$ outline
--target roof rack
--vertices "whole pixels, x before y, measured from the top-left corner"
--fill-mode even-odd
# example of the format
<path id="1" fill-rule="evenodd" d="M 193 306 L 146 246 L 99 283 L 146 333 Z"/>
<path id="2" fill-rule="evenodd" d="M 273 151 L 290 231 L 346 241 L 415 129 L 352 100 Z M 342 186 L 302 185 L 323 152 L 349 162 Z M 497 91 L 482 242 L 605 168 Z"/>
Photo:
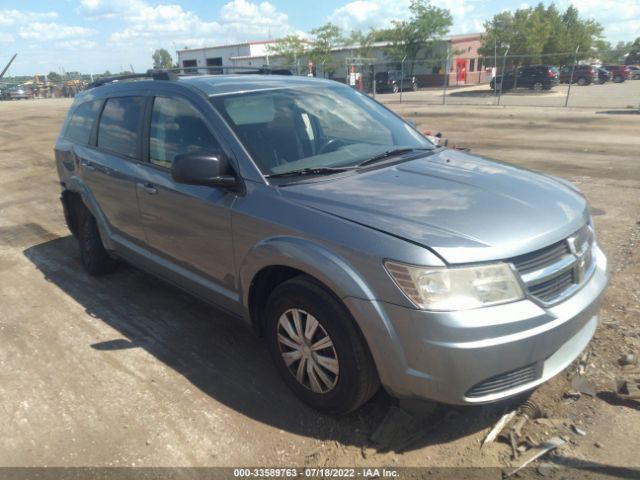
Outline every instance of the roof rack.
<path id="1" fill-rule="evenodd" d="M 168 72 L 172 72 L 178 75 L 209 74 L 222 74 L 226 73 L 249 74 L 258 74 L 267 75 L 271 74 L 280 75 L 293 75 L 292 71 L 286 68 L 273 68 L 269 66 L 256 67 L 242 66 L 185 66 L 166 70 Z"/>
<path id="2" fill-rule="evenodd" d="M 112 83 L 128 80 L 142 79 L 165 80 L 175 80 L 180 76 L 184 76 L 198 74 L 202 75 L 207 74 L 222 74 L 226 73 L 249 74 L 256 74 L 267 75 L 271 74 L 278 75 L 293 75 L 290 69 L 282 68 L 272 68 L 268 66 L 258 67 L 230 66 L 213 66 L 199 67 L 196 66 L 192 67 L 183 67 L 168 69 L 150 69 L 143 73 L 136 73 L 103 77 L 96 79 L 85 88 L 89 89 Z"/>
<path id="3" fill-rule="evenodd" d="M 126 80 L 142 79 L 165 80 L 173 80 L 177 77 L 174 72 L 170 70 L 165 70 L 151 69 L 144 73 L 119 75 L 98 78 L 88 85 L 86 89 L 90 89 L 110 83 L 118 82 Z"/>

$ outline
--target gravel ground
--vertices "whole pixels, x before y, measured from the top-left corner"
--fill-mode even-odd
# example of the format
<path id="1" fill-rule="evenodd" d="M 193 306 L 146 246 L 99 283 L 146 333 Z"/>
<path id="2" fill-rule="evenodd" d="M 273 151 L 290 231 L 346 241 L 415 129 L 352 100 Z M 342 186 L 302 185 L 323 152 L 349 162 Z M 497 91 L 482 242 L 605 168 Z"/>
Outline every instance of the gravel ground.
<path id="1" fill-rule="evenodd" d="M 506 467 L 512 463 L 510 446 L 502 440 L 480 449 L 480 441 L 501 415 L 515 403 L 463 409 L 426 405 L 410 416 L 382 392 L 358 412 L 343 418 L 324 417 L 300 404 L 277 378 L 260 339 L 218 311 L 133 268 L 123 267 L 109 277 L 91 278 L 82 271 L 75 242 L 66 229 L 58 199 L 59 188 L 51 149 L 69 104 L 68 99 L 0 103 L 0 403 L 0 466 L 422 466 L 463 466 Z M 565 398 L 577 365 L 531 394 L 550 419 L 526 425 L 524 431 L 533 443 L 558 434 L 569 440 L 550 457 L 559 465 L 615 466 L 614 475 L 625 479 L 640 474 L 640 403 L 618 401 L 612 393 L 619 355 L 640 351 L 640 266 L 637 247 L 640 237 L 640 116 L 628 110 L 616 115 L 585 109 L 441 107 L 413 104 L 390 106 L 421 127 L 443 132 L 452 144 L 472 148 L 473 152 L 567 178 L 579 186 L 592 204 L 598 238 L 610 259 L 611 283 L 605 298 L 600 328 L 584 362 L 584 377 L 594 388 L 595 396 L 583 395 L 578 400 Z M 576 426 L 586 431 L 585 437 L 574 432 Z"/>

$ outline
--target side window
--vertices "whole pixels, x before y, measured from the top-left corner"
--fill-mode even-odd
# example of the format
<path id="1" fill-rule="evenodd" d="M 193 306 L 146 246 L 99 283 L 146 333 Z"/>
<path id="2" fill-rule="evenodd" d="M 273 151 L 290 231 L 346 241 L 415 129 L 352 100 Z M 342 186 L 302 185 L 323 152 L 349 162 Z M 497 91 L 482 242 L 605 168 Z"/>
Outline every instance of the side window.
<path id="1" fill-rule="evenodd" d="M 79 105 L 73 112 L 68 124 L 65 135 L 68 140 L 80 145 L 87 145 L 89 141 L 90 136 L 94 121 L 96 117 L 100 105 L 100 101 L 91 101 Z"/>
<path id="2" fill-rule="evenodd" d="M 132 158 L 137 158 L 138 133 L 138 129 L 144 104 L 144 97 L 116 97 L 108 99 L 101 115 L 98 131 L 98 147 L 106 150 Z"/>
<path id="3" fill-rule="evenodd" d="M 195 108 L 182 99 L 173 99 L 162 97 L 156 97 L 154 101 L 151 120 L 150 137 L 150 162 L 169 169 L 176 155 L 205 150 L 219 150 L 220 146 Z"/>

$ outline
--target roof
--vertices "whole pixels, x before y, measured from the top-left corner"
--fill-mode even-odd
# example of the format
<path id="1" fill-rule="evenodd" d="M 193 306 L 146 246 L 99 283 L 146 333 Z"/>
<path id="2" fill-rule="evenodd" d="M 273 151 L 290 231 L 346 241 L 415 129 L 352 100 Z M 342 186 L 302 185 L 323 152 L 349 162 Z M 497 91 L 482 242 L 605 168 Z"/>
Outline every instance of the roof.
<path id="1" fill-rule="evenodd" d="M 242 74 L 238 75 L 202 75 L 186 77 L 180 77 L 178 81 L 187 83 L 200 90 L 207 95 L 213 95 L 252 91 L 293 87 L 304 87 L 325 85 L 326 86 L 337 86 L 341 84 L 332 80 L 319 79 L 314 77 L 310 77 L 283 75 L 263 75 Z"/>
<path id="2" fill-rule="evenodd" d="M 150 80 L 149 77 L 137 79 L 130 78 L 126 81 L 111 82 L 97 85 L 82 92 L 77 97 L 86 97 L 103 98 L 108 97 L 115 91 L 125 88 L 139 90 L 149 89 L 156 85 L 162 85 L 163 88 L 172 85 L 179 87 L 185 87 L 198 90 L 208 96 L 243 92 L 297 87 L 326 86 L 340 86 L 341 84 L 332 80 L 328 80 L 309 77 L 285 75 L 243 74 L 229 74 L 227 75 L 204 75 L 180 76 L 169 79 L 160 79 Z"/>

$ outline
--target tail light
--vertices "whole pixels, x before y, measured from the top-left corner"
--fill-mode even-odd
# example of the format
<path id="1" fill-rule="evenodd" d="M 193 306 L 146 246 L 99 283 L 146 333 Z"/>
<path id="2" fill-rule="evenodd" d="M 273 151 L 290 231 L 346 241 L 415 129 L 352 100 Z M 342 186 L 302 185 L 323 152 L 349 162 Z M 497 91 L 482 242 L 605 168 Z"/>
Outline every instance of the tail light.
<path id="1" fill-rule="evenodd" d="M 549 69 L 547 73 L 547 77 L 550 78 L 556 77 L 555 76 L 555 72 L 554 74 L 553 70 Z"/>

